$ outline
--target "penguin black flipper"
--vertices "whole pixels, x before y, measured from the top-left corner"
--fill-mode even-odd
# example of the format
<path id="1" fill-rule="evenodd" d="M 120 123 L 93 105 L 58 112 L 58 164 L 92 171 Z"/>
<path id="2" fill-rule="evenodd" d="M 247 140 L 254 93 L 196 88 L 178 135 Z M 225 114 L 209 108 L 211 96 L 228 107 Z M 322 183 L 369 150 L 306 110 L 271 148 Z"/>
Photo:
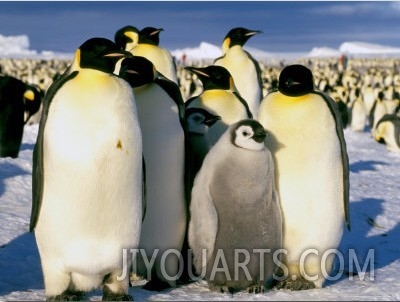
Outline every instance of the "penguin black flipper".
<path id="1" fill-rule="evenodd" d="M 146 165 L 144 157 L 144 155 L 142 155 L 142 222 L 144 221 L 146 213 L 147 207 L 147 192 L 146 175 Z"/>
<path id="2" fill-rule="evenodd" d="M 253 115 L 250 110 L 250 109 L 246 100 L 244 100 L 238 92 L 234 91 L 233 93 L 239 100 L 244 106 L 245 108 L 249 119 L 253 119 Z"/>
<path id="3" fill-rule="evenodd" d="M 341 154 L 343 170 L 343 191 L 344 207 L 346 226 L 349 231 L 350 229 L 350 221 L 349 198 L 350 187 L 349 174 L 349 160 L 347 152 L 346 143 L 343 130 L 342 119 L 340 113 L 334 100 L 324 93 L 317 91 L 312 92 L 319 95 L 324 99 L 328 106 L 336 122 L 336 132 L 340 142 Z"/>
<path id="4" fill-rule="evenodd" d="M 158 72 L 158 76 L 154 79 L 154 82 L 160 86 L 174 101 L 178 107 L 179 113 L 180 122 L 183 128 L 185 127 L 184 125 L 184 121 L 185 107 L 183 98 L 180 90 L 177 84 L 164 76 Z"/>
<path id="5" fill-rule="evenodd" d="M 39 124 L 39 128 L 36 143 L 33 151 L 32 192 L 32 203 L 29 232 L 32 232 L 35 228 L 39 217 L 42 199 L 43 191 L 43 177 L 44 173 L 43 162 L 43 142 L 44 130 L 50 106 L 53 99 L 58 90 L 67 82 L 77 76 L 78 70 L 60 78 L 54 82 L 49 88 L 43 100 L 43 107 L 42 116 Z"/>

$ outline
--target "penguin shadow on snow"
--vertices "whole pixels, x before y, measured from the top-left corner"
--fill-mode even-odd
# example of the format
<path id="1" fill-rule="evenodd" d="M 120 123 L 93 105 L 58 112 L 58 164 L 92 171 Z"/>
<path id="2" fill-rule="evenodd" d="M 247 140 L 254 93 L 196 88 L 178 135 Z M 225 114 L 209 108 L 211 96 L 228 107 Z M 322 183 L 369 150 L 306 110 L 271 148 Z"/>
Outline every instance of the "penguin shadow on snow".
<path id="1" fill-rule="evenodd" d="M 6 161 L 0 161 L 0 198 L 5 192 L 5 179 L 13 177 L 23 175 L 30 174 L 30 172 L 20 168 L 19 166 L 10 161 L 4 160 Z"/>
<path id="2" fill-rule="evenodd" d="M 0 247 L 0 296 L 9 294 L 14 291 L 23 292 L 39 289 L 43 291 L 44 296 L 44 284 L 40 260 L 34 234 L 29 232 L 27 232 L 14 239 L 8 243 Z"/>
<path id="3" fill-rule="evenodd" d="M 35 144 L 33 143 L 22 143 L 20 147 L 20 152 L 28 150 L 33 151 Z"/>
<path id="4" fill-rule="evenodd" d="M 387 165 L 387 163 L 380 161 L 376 161 L 374 160 L 364 161 L 361 160 L 350 164 L 350 172 L 357 173 L 359 173 L 363 171 L 376 171 L 376 170 L 375 166 L 380 165 Z"/>
<path id="5" fill-rule="evenodd" d="M 354 201 L 350 203 L 351 226 L 351 231 L 345 230 L 340 244 L 338 248 L 338 252 L 343 258 L 336 257 L 333 270 L 330 275 L 331 277 L 340 276 L 337 280 L 326 280 L 324 287 L 332 285 L 336 283 L 352 277 L 356 281 L 360 279 L 370 280 L 371 276 L 377 277 L 379 269 L 383 268 L 400 259 L 400 255 L 398 247 L 398 238 L 400 238 L 400 224 L 398 223 L 390 229 L 376 222 L 378 216 L 384 214 L 383 199 L 369 198 L 365 198 L 359 201 Z M 376 234 L 369 235 L 372 231 Z M 366 273 L 364 276 L 360 273 Z M 376 233 L 378 228 L 379 233 Z"/>

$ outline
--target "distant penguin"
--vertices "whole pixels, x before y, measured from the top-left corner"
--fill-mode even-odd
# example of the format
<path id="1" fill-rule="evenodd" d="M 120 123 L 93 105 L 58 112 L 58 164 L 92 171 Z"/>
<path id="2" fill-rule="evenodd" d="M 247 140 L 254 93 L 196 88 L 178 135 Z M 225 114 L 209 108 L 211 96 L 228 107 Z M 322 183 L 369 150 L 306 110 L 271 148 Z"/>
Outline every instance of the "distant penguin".
<path id="1" fill-rule="evenodd" d="M 261 102 L 258 120 L 269 131 L 270 135 L 266 142 L 274 157 L 276 181 L 282 207 L 283 223 L 283 249 L 287 251 L 282 261 L 288 270 L 288 276 L 283 268 L 279 275 L 285 280 L 278 280 L 276 287 L 297 290 L 313 288 L 321 288 L 325 278 L 321 270 L 321 258 L 327 250 L 337 248 L 342 237 L 344 221 L 349 229 L 349 163 L 340 115 L 334 101 L 324 93 L 315 90 L 312 72 L 304 66 L 295 64 L 284 67 L 279 76 L 278 89 L 269 93 Z M 322 264 L 328 274 L 332 269 L 334 254 L 330 254 Z M 312 254 L 301 264 L 300 257 L 310 249 L 315 249 L 319 255 Z"/>
<path id="2" fill-rule="evenodd" d="M 31 85 L 29 85 L 18 79 L 10 76 L 0 75 L 0 157 L 7 157 L 16 158 L 18 157 L 22 140 L 24 126 L 30 117 L 38 111 L 40 106 L 43 95 L 40 91 Z"/>
<path id="3" fill-rule="evenodd" d="M 132 26 L 127 26 L 118 30 L 115 35 L 116 44 L 123 49 L 130 51 L 133 55 L 145 57 L 153 63 L 157 70 L 159 72 L 164 76 L 177 84 L 178 84 L 177 72 L 175 62 L 170 52 L 166 49 L 159 46 L 159 33 L 164 30 L 162 28 L 146 27 L 139 31 L 138 29 Z"/>
<path id="4" fill-rule="evenodd" d="M 384 92 L 380 91 L 377 98 L 376 98 L 374 103 L 370 111 L 369 116 L 369 124 L 372 136 L 374 137 L 375 135 L 376 126 L 378 122 L 384 115 L 388 113 L 388 112 L 385 101 L 383 99 L 383 93 Z"/>
<path id="5" fill-rule="evenodd" d="M 266 132 L 260 123 L 254 120 L 242 120 L 230 126 L 220 139 L 212 148 L 207 155 L 194 183 L 190 208 L 189 243 L 193 253 L 193 261 L 196 272 L 200 275 L 204 275 L 211 290 L 232 293 L 244 290 L 251 293 L 258 293 L 263 292 L 265 287 L 272 277 L 276 269 L 276 265 L 273 260 L 273 253 L 281 248 L 282 238 L 282 219 L 278 196 L 275 190 L 274 175 L 274 166 L 271 154 L 264 144 Z M 237 272 L 237 265 L 238 259 L 247 264 Z M 262 256 L 258 251 L 269 248 L 269 252 Z M 221 262 L 224 268 L 221 272 Z M 241 256 L 245 256 L 245 262 Z"/>
<path id="6" fill-rule="evenodd" d="M 118 49 L 112 41 L 101 38 L 92 38 L 83 43 L 77 50 L 69 73 L 61 77 L 51 85 L 46 94 L 43 104 L 43 113 L 33 155 L 32 189 L 33 197 L 30 231 L 35 231 L 44 277 L 46 295 L 48 299 L 75 300 L 82 298 L 82 292 L 87 292 L 103 285 L 103 300 L 132 300 L 128 293 L 129 283 L 129 273 L 124 277 L 123 272 L 130 267 L 131 257 L 126 258 L 126 268 L 123 263 L 123 251 L 138 248 L 142 216 L 142 138 L 132 89 L 126 81 L 112 74 L 117 61 L 128 54 Z"/>
<path id="7" fill-rule="evenodd" d="M 373 84 L 369 84 L 362 88 L 362 95 L 363 101 L 365 105 L 367 110 L 367 114 L 369 114 L 374 103 L 376 97 L 374 89 L 372 85 Z"/>
<path id="8" fill-rule="evenodd" d="M 357 95 L 357 97 L 349 109 L 349 121 L 350 127 L 352 131 L 360 132 L 364 131 L 367 124 L 368 113 L 368 110 L 365 103 L 361 97 Z"/>
<path id="9" fill-rule="evenodd" d="M 374 133 L 374 138 L 377 142 L 384 143 L 389 151 L 396 152 L 400 152 L 400 117 L 395 114 L 386 114 L 377 122 L 376 129 Z"/>
<path id="10" fill-rule="evenodd" d="M 145 250 L 148 258 L 151 258 L 156 249 L 159 249 L 148 282 L 143 288 L 150 290 L 159 290 L 176 286 L 176 279 L 169 276 L 177 276 L 179 271 L 179 258 L 175 255 L 169 255 L 165 264 L 162 259 L 170 249 L 181 250 L 186 230 L 187 218 L 185 179 L 185 132 L 183 123 L 184 103 L 178 86 L 173 82 L 158 74 L 152 63 L 144 57 L 135 56 L 126 59 L 122 62 L 131 71 L 135 69 L 135 73 L 124 73 L 124 67 L 120 71 L 132 86 L 134 91 L 139 120 L 143 135 L 143 153 L 146 166 L 146 215 L 143 222 L 140 244 L 140 248 Z M 143 259 L 139 253 L 135 270 L 137 275 L 146 276 L 148 267 L 145 266 Z"/>
<path id="11" fill-rule="evenodd" d="M 261 73 L 261 69 L 257 60 L 251 56 L 251 54 L 243 49 L 244 44 L 253 36 L 262 32 L 257 30 L 250 30 L 242 27 L 238 27 L 230 30 L 224 38 L 222 46 L 223 56 L 215 59 L 214 64 L 225 67 L 229 71 L 233 78 L 238 91 L 248 104 L 253 116 L 257 116 L 258 108 L 263 96 L 262 91 L 263 87 Z"/>
<path id="12" fill-rule="evenodd" d="M 347 104 L 340 100 L 337 101 L 335 101 L 337 105 L 341 117 L 342 123 L 342 125 L 344 129 L 346 128 L 349 122 L 349 114 Z"/>

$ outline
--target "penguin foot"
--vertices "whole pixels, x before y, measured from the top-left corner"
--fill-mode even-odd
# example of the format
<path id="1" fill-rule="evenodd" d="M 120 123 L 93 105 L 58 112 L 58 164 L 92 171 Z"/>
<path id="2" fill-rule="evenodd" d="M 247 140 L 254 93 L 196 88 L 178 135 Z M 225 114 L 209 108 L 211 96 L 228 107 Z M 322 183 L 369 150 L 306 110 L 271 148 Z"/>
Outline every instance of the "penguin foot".
<path id="1" fill-rule="evenodd" d="M 273 284 L 276 289 L 286 289 L 294 291 L 305 290 L 312 289 L 316 288 L 314 283 L 303 278 L 294 276 L 292 276 L 282 281 L 275 281 L 277 282 Z"/>
<path id="2" fill-rule="evenodd" d="M 257 294 L 266 292 L 265 291 L 265 287 L 262 285 L 253 285 L 249 286 L 246 290 L 248 293 L 252 293 Z"/>
<path id="3" fill-rule="evenodd" d="M 153 278 L 145 284 L 142 288 L 143 289 L 150 291 L 161 291 L 163 290 L 171 287 L 168 283 L 157 278 Z"/>
<path id="4" fill-rule="evenodd" d="M 66 291 L 59 295 L 47 297 L 46 301 L 81 301 L 85 294 L 86 293 L 79 291 L 66 290 Z"/>
<path id="5" fill-rule="evenodd" d="M 114 293 L 106 286 L 103 287 L 103 292 L 102 301 L 134 301 L 133 297 L 131 295 L 123 293 Z"/>

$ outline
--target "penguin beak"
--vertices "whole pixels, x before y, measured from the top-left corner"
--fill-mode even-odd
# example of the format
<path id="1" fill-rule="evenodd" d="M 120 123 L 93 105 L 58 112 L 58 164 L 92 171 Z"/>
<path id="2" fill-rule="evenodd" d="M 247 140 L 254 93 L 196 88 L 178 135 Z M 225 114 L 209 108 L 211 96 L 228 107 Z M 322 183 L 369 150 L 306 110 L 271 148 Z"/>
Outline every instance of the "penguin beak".
<path id="1" fill-rule="evenodd" d="M 130 52 L 121 50 L 122 51 L 119 51 L 108 53 L 105 54 L 104 57 L 111 57 L 120 58 L 133 57 L 133 56 Z"/>
<path id="2" fill-rule="evenodd" d="M 209 77 L 209 75 L 200 69 L 199 68 L 191 67 L 187 67 L 183 68 L 197 75 L 201 75 L 207 77 Z"/>
<path id="3" fill-rule="evenodd" d="M 221 120 L 221 117 L 216 115 L 212 115 L 214 116 L 211 116 L 205 119 L 203 123 L 207 126 L 210 127 L 214 124 L 219 120 Z"/>
<path id="4" fill-rule="evenodd" d="M 253 137 L 253 138 L 256 142 L 260 143 L 264 141 L 267 135 L 267 133 L 264 129 L 260 128 L 261 129 L 258 129 L 254 132 Z"/>
<path id="5" fill-rule="evenodd" d="M 244 35 L 246 36 L 252 36 L 263 32 L 258 30 L 252 30 L 254 31 L 249 31 L 249 32 Z"/>
<path id="6" fill-rule="evenodd" d="M 158 29 L 150 34 L 150 36 L 155 35 L 161 32 L 161 31 L 165 31 L 163 30 L 165 29 L 162 28 Z"/>

